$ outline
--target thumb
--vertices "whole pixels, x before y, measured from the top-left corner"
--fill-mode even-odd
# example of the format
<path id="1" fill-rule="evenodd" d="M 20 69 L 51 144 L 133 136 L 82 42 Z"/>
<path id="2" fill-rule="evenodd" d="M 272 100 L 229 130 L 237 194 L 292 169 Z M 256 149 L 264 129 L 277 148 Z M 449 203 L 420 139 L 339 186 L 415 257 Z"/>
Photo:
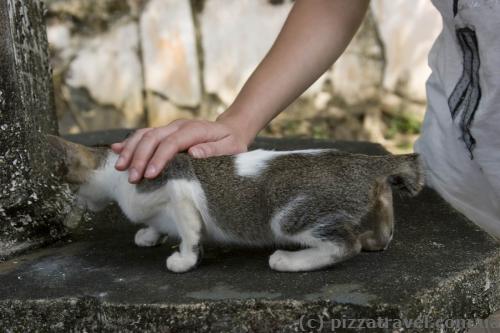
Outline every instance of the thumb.
<path id="1" fill-rule="evenodd" d="M 192 156 L 196 158 L 205 158 L 209 157 L 222 155 L 226 154 L 224 144 L 222 141 L 216 141 L 214 142 L 209 142 L 198 144 L 189 148 L 188 153 Z"/>
<path id="2" fill-rule="evenodd" d="M 196 158 L 203 158 L 216 156 L 237 154 L 246 151 L 246 147 L 245 147 L 237 143 L 233 136 L 228 136 L 220 140 L 209 142 L 201 143 L 193 146 L 187 151 L 190 155 Z"/>

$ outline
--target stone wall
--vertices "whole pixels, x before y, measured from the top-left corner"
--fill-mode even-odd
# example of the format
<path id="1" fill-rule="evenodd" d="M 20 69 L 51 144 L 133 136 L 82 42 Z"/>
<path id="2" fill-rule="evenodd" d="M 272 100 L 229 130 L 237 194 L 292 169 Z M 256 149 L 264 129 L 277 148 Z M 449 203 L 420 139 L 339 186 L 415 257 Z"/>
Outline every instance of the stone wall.
<path id="1" fill-rule="evenodd" d="M 119 127 L 158 126 L 180 117 L 189 118 L 200 117 L 213 119 L 230 104 L 249 75 L 268 50 L 294 2 L 286 0 L 48 0 L 48 33 L 54 70 L 57 107 L 61 131 L 67 133 Z M 426 57 L 432 42 L 439 32 L 441 23 L 437 13 L 428 0 L 372 0 L 369 14 L 350 47 L 334 66 L 326 73 L 293 105 L 264 131 L 268 135 L 298 135 L 342 139 L 366 139 L 384 143 L 404 130 L 417 131 L 425 103 L 425 80 L 429 74 Z"/>

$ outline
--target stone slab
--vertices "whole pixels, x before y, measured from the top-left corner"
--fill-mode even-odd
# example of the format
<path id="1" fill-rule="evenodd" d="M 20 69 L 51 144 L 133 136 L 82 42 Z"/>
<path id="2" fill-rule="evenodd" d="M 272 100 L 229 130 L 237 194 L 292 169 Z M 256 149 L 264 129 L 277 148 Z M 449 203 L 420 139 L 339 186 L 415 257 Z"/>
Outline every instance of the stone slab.
<path id="1" fill-rule="evenodd" d="M 137 248 L 132 241 L 137 228 L 126 222 L 115 206 L 97 215 L 75 232 L 69 241 L 10 260 L 0 265 L 0 327 L 15 330 L 85 331 L 212 332 L 278 332 L 317 331 L 313 325 L 323 319 L 322 332 L 332 332 L 328 318 L 389 318 L 395 320 L 422 318 L 431 321 L 441 318 L 465 319 L 485 318 L 500 307 L 500 248 L 494 240 L 452 208 L 430 189 L 425 189 L 417 198 L 395 197 L 396 226 L 394 239 L 387 251 L 375 253 L 364 252 L 351 260 L 321 271 L 302 273 L 278 273 L 271 270 L 266 263 L 273 249 L 258 249 L 219 247 L 207 247 L 203 262 L 197 270 L 180 275 L 168 272 L 165 267 L 165 259 L 176 246 L 171 242 L 155 248 Z M 367 143 L 338 143 L 325 141 L 258 139 L 256 147 L 283 149 L 314 147 L 333 147 L 354 152 L 377 154 L 386 153 L 381 146 Z M 125 135 L 126 131 L 104 134 L 90 134 L 90 138 L 71 136 L 74 141 L 103 144 L 114 142 Z M 414 332 L 439 332 L 440 329 L 414 327 L 403 331 Z M 335 332 L 364 331 L 360 330 L 337 329 Z M 392 332 L 389 328 L 369 331 Z M 441 332 L 453 332 L 450 328 Z"/>

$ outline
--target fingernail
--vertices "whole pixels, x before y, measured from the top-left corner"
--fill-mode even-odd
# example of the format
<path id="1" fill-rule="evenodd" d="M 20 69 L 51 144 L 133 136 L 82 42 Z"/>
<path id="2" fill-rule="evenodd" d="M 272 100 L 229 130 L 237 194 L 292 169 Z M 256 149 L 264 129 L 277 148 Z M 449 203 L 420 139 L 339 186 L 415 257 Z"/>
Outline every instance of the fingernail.
<path id="1" fill-rule="evenodd" d="M 191 155 L 196 158 L 200 158 L 202 157 L 202 153 L 200 149 L 192 149 L 191 151 Z"/>
<path id="2" fill-rule="evenodd" d="M 129 182 L 134 182 L 138 180 L 139 178 L 139 174 L 135 168 L 131 168 L 129 171 Z"/>
<path id="3" fill-rule="evenodd" d="M 115 166 L 119 167 L 123 165 L 125 161 L 126 160 L 122 157 L 119 157 L 119 158 L 116 163 Z"/>
<path id="4" fill-rule="evenodd" d="M 147 169 L 145 175 L 147 177 L 154 177 L 156 174 L 157 169 L 156 168 L 154 165 L 150 165 Z"/>

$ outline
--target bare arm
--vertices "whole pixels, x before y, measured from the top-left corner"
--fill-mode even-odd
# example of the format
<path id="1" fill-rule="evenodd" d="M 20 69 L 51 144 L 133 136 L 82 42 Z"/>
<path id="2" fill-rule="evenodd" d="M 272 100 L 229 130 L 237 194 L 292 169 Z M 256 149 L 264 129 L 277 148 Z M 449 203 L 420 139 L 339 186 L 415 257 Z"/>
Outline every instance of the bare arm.
<path id="1" fill-rule="evenodd" d="M 274 45 L 246 83 L 232 105 L 220 118 L 236 127 L 243 124 L 250 127 L 247 134 L 251 141 L 259 131 L 278 114 L 297 98 L 327 70 L 337 59 L 345 49 L 360 25 L 366 12 L 369 1 L 365 0 L 300 0 L 295 3 Z"/>
<path id="2" fill-rule="evenodd" d="M 113 150 L 121 155 L 116 167 L 120 170 L 129 169 L 129 181 L 136 182 L 142 178 L 147 167 L 145 178 L 155 178 L 177 152 L 187 149 L 193 157 L 206 157 L 218 155 L 232 154 L 244 151 L 263 127 L 299 96 L 323 73 L 332 65 L 345 49 L 360 25 L 368 7 L 369 0 L 297 0 L 273 46 L 246 83 L 231 106 L 215 122 L 199 121 L 176 121 L 164 127 L 140 130 L 130 138 L 123 142 L 112 145 Z"/>

